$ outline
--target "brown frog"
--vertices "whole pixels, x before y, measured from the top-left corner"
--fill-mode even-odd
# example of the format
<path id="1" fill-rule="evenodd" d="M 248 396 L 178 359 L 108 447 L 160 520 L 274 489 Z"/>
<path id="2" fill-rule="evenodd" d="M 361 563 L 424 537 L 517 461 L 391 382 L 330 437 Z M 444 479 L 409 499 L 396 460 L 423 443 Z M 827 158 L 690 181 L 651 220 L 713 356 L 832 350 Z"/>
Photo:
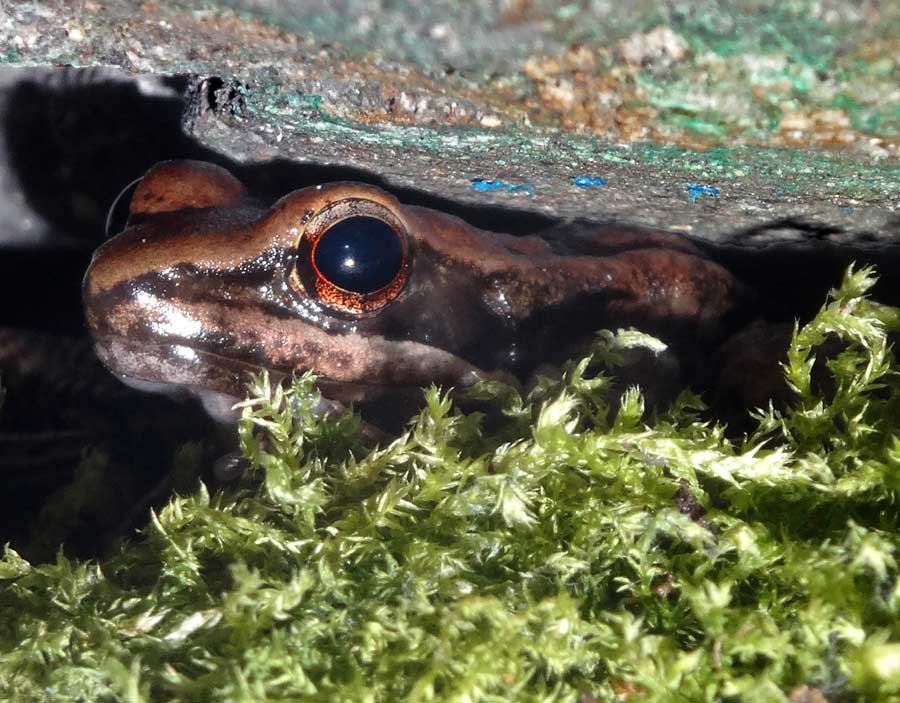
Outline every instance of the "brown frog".
<path id="1" fill-rule="evenodd" d="M 114 373 L 132 384 L 189 390 L 203 398 L 209 410 L 224 417 L 233 400 L 243 396 L 248 371 L 316 371 L 324 394 L 335 401 L 377 402 L 384 396 L 430 384 L 459 387 L 496 376 L 525 378 L 541 364 L 572 358 L 600 328 L 638 327 L 663 339 L 676 354 L 685 381 L 702 387 L 716 384 L 709 367 L 719 345 L 752 317 L 753 295 L 734 275 L 681 235 L 620 224 L 596 225 L 576 232 L 516 236 L 478 229 L 447 213 L 403 204 L 384 190 L 357 182 L 330 183 L 291 192 L 269 207 L 258 205 L 235 177 L 221 167 L 198 161 L 171 161 L 156 165 L 136 184 L 124 230 L 97 250 L 84 280 L 83 297 L 87 320 L 100 358 Z"/>

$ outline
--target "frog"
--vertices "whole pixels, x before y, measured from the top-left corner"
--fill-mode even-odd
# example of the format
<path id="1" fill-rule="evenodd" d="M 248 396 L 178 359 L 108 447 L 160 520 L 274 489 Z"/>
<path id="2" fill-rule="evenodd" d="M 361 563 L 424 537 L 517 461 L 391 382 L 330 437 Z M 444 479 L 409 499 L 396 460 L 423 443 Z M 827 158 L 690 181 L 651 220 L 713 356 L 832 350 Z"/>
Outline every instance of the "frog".
<path id="1" fill-rule="evenodd" d="M 127 383 L 147 390 L 188 393 L 201 399 L 209 412 L 227 422 L 235 402 L 244 396 L 249 372 L 266 371 L 278 378 L 312 370 L 327 402 L 368 407 L 418 397 L 422 386 L 464 388 L 489 379 L 521 383 L 549 364 L 559 364 L 586 350 L 598 329 L 636 328 L 658 337 L 677 359 L 678 376 L 689 386 L 713 387 L 716 350 L 754 318 L 755 292 L 693 240 L 681 234 L 617 221 L 519 235 L 481 229 L 450 213 L 401 202 L 385 189 L 361 182 L 324 183 L 289 192 L 272 204 L 260 203 L 229 170 L 209 162 L 176 159 L 154 165 L 133 187 L 123 228 L 97 249 L 83 280 L 83 307 L 97 354 L 108 369 Z"/>

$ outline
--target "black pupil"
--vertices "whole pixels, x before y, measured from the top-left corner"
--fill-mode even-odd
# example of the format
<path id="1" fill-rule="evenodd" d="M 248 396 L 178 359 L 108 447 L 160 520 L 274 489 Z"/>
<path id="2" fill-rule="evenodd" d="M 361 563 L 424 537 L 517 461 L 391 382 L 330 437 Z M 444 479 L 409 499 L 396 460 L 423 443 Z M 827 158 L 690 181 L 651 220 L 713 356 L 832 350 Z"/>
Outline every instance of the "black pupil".
<path id="1" fill-rule="evenodd" d="M 359 293 L 371 293 L 388 285 L 396 276 L 402 265 L 402 251 L 398 235 L 388 224 L 374 217 L 357 216 L 345 219 L 334 225 L 321 236 L 315 249 L 314 260 L 316 267 L 329 282 L 343 289 Z"/>

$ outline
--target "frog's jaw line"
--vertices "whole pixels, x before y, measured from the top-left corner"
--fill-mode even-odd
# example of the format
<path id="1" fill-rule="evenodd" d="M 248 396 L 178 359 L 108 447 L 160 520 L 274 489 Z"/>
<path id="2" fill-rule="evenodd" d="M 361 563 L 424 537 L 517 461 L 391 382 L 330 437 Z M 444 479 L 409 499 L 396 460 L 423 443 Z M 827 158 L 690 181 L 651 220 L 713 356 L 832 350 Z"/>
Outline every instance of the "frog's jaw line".
<path id="1" fill-rule="evenodd" d="M 232 406 L 247 395 L 247 384 L 251 374 L 263 372 L 263 367 L 245 363 L 223 355 L 178 344 L 144 344 L 122 336 L 106 336 L 95 343 L 96 353 L 103 363 L 124 383 L 139 390 L 173 396 L 189 394 L 199 398 L 209 416 L 222 423 L 235 423 L 239 416 Z M 420 398 L 419 388 L 423 383 L 400 383 L 380 384 L 364 382 L 339 381 L 319 375 L 318 385 L 323 397 L 323 409 L 333 409 L 335 402 L 344 405 L 394 393 L 402 393 L 414 399 Z M 463 387 L 492 376 L 476 370 L 456 378 L 456 386 Z M 293 370 L 268 369 L 273 382 L 280 382 L 289 376 Z"/>
<path id="2" fill-rule="evenodd" d="M 216 421 L 225 425 L 232 425 L 240 419 L 240 410 L 234 406 L 247 396 L 246 384 L 250 373 L 258 373 L 263 370 L 257 367 L 241 368 L 242 364 L 214 354 L 194 351 L 185 346 L 151 347 L 131 343 L 126 339 L 113 338 L 105 343 L 96 343 L 95 349 L 98 356 L 113 372 L 123 384 L 140 391 L 174 397 L 192 395 L 201 402 L 206 413 Z M 322 395 L 312 412 L 318 416 L 339 411 L 352 402 L 366 399 L 369 394 L 383 392 L 383 388 L 349 384 L 333 384 L 327 379 L 319 379 L 317 384 Z M 193 358 L 202 360 L 211 368 L 231 369 L 231 378 L 243 378 L 242 382 L 227 386 L 227 390 L 214 390 L 198 383 L 196 368 L 179 372 L 177 363 L 164 360 L 179 359 L 188 361 Z M 182 385 L 169 381 L 145 380 L 139 376 L 154 368 L 157 373 L 175 374 L 182 373 L 186 382 Z M 273 382 L 280 382 L 287 374 L 276 372 L 270 376 Z M 219 382 L 230 377 L 228 373 L 220 373 Z M 205 383 L 214 383 L 210 377 Z M 158 360 L 163 360 L 161 367 Z"/>
<path id="3" fill-rule="evenodd" d="M 260 369 L 244 368 L 235 368 L 227 375 L 223 366 L 199 365 L 199 356 L 191 349 L 182 345 L 156 344 L 149 345 L 120 336 L 107 336 L 95 342 L 95 351 L 104 365 L 127 385 L 141 390 L 170 395 L 177 395 L 184 390 L 207 389 L 235 397 L 243 397 L 247 371 Z"/>

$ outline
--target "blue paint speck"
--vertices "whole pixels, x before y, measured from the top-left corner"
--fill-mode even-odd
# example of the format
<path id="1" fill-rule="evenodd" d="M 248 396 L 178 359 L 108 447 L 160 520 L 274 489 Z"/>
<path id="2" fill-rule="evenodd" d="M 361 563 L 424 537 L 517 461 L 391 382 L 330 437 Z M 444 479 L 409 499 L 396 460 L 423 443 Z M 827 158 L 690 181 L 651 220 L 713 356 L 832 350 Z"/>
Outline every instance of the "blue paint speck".
<path id="1" fill-rule="evenodd" d="M 703 195 L 709 195 L 715 197 L 719 197 L 721 192 L 717 187 L 697 184 L 688 184 L 686 187 L 689 193 L 691 204 L 694 204 L 699 197 Z"/>
<path id="2" fill-rule="evenodd" d="M 604 187 L 607 183 L 607 179 L 597 177 L 585 176 L 576 176 L 572 178 L 572 183 L 577 187 L 585 189 L 592 187 Z"/>
<path id="3" fill-rule="evenodd" d="M 523 192 L 527 193 L 529 196 L 533 196 L 533 189 L 531 185 L 527 184 L 518 184 L 514 185 L 510 184 L 507 187 L 508 192 L 512 193 Z"/>
<path id="4" fill-rule="evenodd" d="M 492 180 L 488 181 L 483 179 L 472 179 L 472 188 L 477 191 L 482 192 L 488 192 L 505 189 L 507 185 L 506 183 L 500 180 Z"/>
<path id="5" fill-rule="evenodd" d="M 853 213 L 854 209 L 853 207 L 849 206 L 845 206 L 840 209 L 845 213 L 849 214 Z"/>
<path id="6" fill-rule="evenodd" d="M 533 187 L 529 184 L 511 184 L 501 180 L 488 180 L 480 179 L 472 179 L 472 188 L 479 192 L 488 192 L 504 190 L 510 193 L 516 193 L 523 192 L 530 196 L 533 196 Z"/>

